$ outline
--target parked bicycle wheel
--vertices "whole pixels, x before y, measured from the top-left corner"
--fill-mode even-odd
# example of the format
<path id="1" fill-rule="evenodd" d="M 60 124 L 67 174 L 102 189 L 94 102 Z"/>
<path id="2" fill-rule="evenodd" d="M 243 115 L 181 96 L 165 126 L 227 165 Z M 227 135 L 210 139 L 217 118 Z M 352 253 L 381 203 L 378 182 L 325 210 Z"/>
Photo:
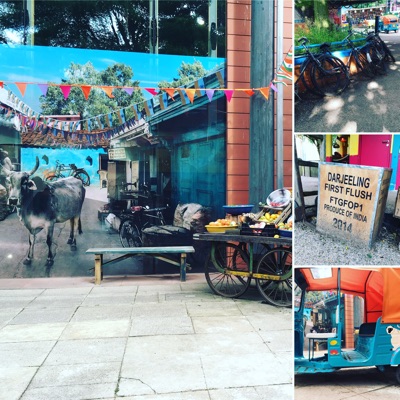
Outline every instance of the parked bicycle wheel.
<path id="1" fill-rule="evenodd" d="M 242 295 L 248 288 L 251 282 L 251 277 L 247 276 L 234 275 L 229 273 L 230 271 L 234 272 L 248 272 L 248 258 L 245 252 L 237 246 L 229 243 L 222 243 L 216 246 L 213 261 L 211 253 L 209 255 L 205 265 L 205 275 L 208 283 L 213 292 L 224 297 L 236 298 Z"/>
<path id="2" fill-rule="evenodd" d="M 83 170 L 75 172 L 73 176 L 76 178 L 81 180 L 84 186 L 89 186 L 90 184 L 90 178 L 87 172 Z"/>
<path id="3" fill-rule="evenodd" d="M 121 243 L 123 247 L 142 247 L 142 240 L 140 231 L 138 227 L 134 222 L 129 220 L 126 220 L 121 222 L 119 229 L 119 235 Z"/>
<path id="4" fill-rule="evenodd" d="M 292 278 L 282 280 L 257 279 L 256 283 L 258 290 L 268 303 L 278 306 L 284 306 L 286 307 L 292 305 Z M 291 249 L 280 247 L 278 247 L 265 254 L 260 260 L 256 268 L 256 274 L 261 274 L 282 276 L 292 271 L 292 254 Z"/>
<path id="5" fill-rule="evenodd" d="M 367 78 L 371 78 L 375 75 L 374 68 L 372 64 L 372 60 L 367 56 L 367 52 L 365 51 L 363 47 L 356 53 L 354 53 L 354 59 L 357 71 L 357 73 L 366 77 Z"/>
<path id="6" fill-rule="evenodd" d="M 340 94 L 348 85 L 350 82 L 348 71 L 345 65 L 340 59 L 328 54 L 319 57 L 319 63 L 313 65 L 313 69 L 311 73 L 311 78 L 316 89 L 324 96 L 332 96 Z"/>

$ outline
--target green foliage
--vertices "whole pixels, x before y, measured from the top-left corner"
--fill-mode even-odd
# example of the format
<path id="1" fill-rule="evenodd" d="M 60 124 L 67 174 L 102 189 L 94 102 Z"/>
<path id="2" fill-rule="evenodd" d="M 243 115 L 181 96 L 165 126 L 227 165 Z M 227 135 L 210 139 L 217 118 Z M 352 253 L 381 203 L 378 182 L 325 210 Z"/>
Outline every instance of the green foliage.
<path id="1" fill-rule="evenodd" d="M 175 87 L 174 88 L 181 86 L 187 85 L 193 82 L 206 75 L 207 72 L 200 61 L 196 61 L 192 64 L 182 62 L 182 63 L 178 71 L 179 78 L 175 78 L 173 82 L 162 81 L 157 85 L 161 88 Z"/>
<path id="2" fill-rule="evenodd" d="M 348 34 L 348 28 L 341 28 L 337 26 L 332 26 L 328 28 L 322 28 L 321 26 L 317 26 L 313 23 L 307 22 L 304 28 L 296 28 L 295 33 L 295 43 L 297 46 L 297 40 L 301 37 L 307 37 L 309 41 L 309 45 L 320 44 L 326 42 L 330 43 L 337 42 L 341 42 Z M 360 38 L 363 38 L 363 35 L 355 32 L 351 38 L 353 40 Z M 296 50 L 295 55 L 300 55 L 304 51 L 300 50 Z M 338 47 L 344 48 L 346 47 L 346 43 Z"/>
<path id="3" fill-rule="evenodd" d="M 49 86 L 47 96 L 41 96 L 40 101 L 43 114 L 52 115 L 57 115 L 80 114 L 83 119 L 109 113 L 114 110 L 127 107 L 132 104 L 136 104 L 145 101 L 141 90 L 135 90 L 131 96 L 122 89 L 114 89 L 113 94 L 115 98 L 109 98 L 101 88 L 92 87 L 88 100 L 86 100 L 80 87 L 72 87 L 68 99 L 65 100 L 60 88 L 56 86 Z M 120 63 L 113 64 L 103 71 L 97 71 L 90 62 L 83 65 L 77 64 L 72 62 L 69 67 L 66 73 L 67 78 L 63 80 L 63 84 L 70 85 L 124 86 L 133 87 L 138 87 L 139 82 L 132 80 L 133 72 L 131 67 Z M 134 114 L 131 112 L 127 112 L 127 118 L 131 118 Z"/>

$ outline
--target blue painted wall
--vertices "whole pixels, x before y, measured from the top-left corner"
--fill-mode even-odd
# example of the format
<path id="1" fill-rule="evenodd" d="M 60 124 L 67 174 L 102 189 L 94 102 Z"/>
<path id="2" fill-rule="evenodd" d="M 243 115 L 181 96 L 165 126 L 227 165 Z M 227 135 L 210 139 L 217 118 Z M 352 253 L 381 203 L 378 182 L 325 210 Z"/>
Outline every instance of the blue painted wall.
<path id="1" fill-rule="evenodd" d="M 73 163 L 79 168 L 84 168 L 88 173 L 90 177 L 91 183 L 99 182 L 99 176 L 97 172 L 99 169 L 99 154 L 107 154 L 103 149 L 84 149 L 80 150 L 67 148 L 63 149 L 37 148 L 21 148 L 21 170 L 30 170 L 35 164 L 35 157 L 39 156 L 40 166 L 36 174 L 43 178 L 46 171 L 54 169 L 57 160 L 67 165 Z M 88 158 L 89 156 L 92 160 L 92 166 L 87 158 Z M 48 158 L 48 164 L 45 163 Z"/>

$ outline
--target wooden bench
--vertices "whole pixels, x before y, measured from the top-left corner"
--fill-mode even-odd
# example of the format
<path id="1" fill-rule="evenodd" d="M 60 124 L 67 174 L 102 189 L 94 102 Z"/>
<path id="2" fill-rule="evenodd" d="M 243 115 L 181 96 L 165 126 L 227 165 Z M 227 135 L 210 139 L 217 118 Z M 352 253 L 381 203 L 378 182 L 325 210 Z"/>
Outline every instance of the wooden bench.
<path id="1" fill-rule="evenodd" d="M 103 277 L 103 272 L 102 267 L 105 265 L 110 265 L 128 258 L 136 256 L 150 256 L 180 267 L 180 279 L 183 283 L 186 279 L 186 257 L 187 253 L 194 253 L 195 251 L 194 246 L 168 246 L 164 247 L 141 247 L 119 248 L 91 248 L 86 251 L 86 253 L 95 255 L 95 284 L 99 285 Z M 103 254 L 115 254 L 120 256 L 116 258 L 103 262 Z M 180 262 L 168 257 L 169 254 L 180 254 Z"/>

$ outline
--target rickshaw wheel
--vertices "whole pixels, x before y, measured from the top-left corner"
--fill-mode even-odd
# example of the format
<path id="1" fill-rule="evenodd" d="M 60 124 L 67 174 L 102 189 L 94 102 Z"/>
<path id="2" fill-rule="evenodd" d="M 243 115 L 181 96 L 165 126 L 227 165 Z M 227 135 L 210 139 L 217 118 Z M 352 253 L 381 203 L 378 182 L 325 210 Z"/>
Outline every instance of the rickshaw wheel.
<path id="1" fill-rule="evenodd" d="M 217 267 L 211 259 L 211 252 L 208 257 L 205 266 L 205 275 L 208 283 L 213 292 L 224 297 L 235 298 L 244 294 L 250 285 L 251 281 L 251 276 L 239 276 L 230 274 L 229 271 L 238 272 L 248 272 L 249 270 L 248 266 L 249 264 L 248 258 L 245 252 L 238 246 L 228 243 L 221 243 L 216 246 L 215 251 L 215 260 Z M 223 269 L 223 272 L 217 268 Z"/>
<path id="2" fill-rule="evenodd" d="M 287 307 L 292 305 L 292 279 L 290 278 L 285 280 L 280 281 L 264 279 L 257 279 L 256 284 L 259 291 L 268 303 L 276 306 Z M 268 252 L 260 259 L 255 272 L 258 274 L 278 275 L 283 275 L 292 270 L 292 253 L 290 248 L 277 247 Z"/>

